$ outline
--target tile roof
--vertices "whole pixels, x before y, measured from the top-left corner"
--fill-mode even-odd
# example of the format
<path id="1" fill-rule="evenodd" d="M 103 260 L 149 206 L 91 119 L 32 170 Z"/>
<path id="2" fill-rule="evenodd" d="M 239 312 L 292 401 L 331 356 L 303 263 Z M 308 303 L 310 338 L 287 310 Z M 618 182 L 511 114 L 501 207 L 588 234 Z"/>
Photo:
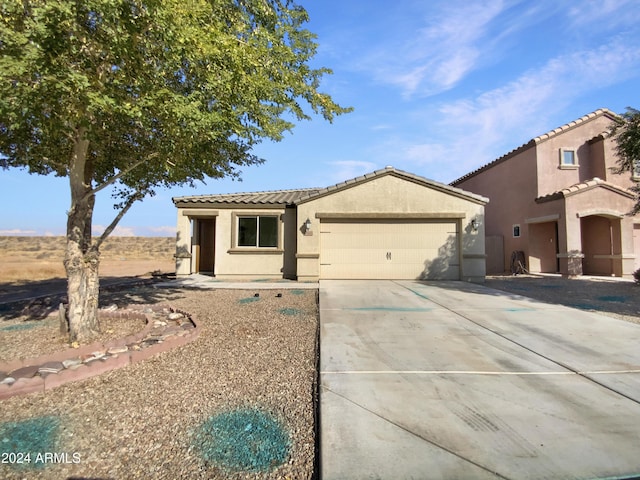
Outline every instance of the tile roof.
<path id="1" fill-rule="evenodd" d="M 205 195 L 174 197 L 173 201 L 175 205 L 193 204 L 256 205 L 275 205 L 280 206 L 293 205 L 336 192 L 367 181 L 389 174 L 460 197 L 480 203 L 488 203 L 488 198 L 448 185 L 441 183 L 388 166 L 382 169 L 324 188 L 314 188 L 243 193 Z"/>
<path id="2" fill-rule="evenodd" d="M 595 176 L 594 178 L 581 183 L 575 184 L 556 192 L 541 196 L 534 200 L 538 203 L 542 203 L 568 197 L 580 193 L 590 190 L 594 188 L 601 187 L 615 192 L 633 199 L 635 196 L 632 191 L 610 183 L 603 180 Z"/>
<path id="3" fill-rule="evenodd" d="M 583 116 L 578 119 L 545 133 L 530 140 L 526 143 L 489 163 L 484 165 L 473 171 L 466 174 L 450 183 L 450 185 L 455 185 L 475 175 L 511 158 L 516 155 L 528 149 L 546 141 L 562 133 L 577 127 L 582 124 L 604 115 L 614 119 L 619 116 L 605 108 L 602 108 Z"/>
<path id="4" fill-rule="evenodd" d="M 242 193 L 218 194 L 176 197 L 172 198 L 175 205 L 188 203 L 193 204 L 235 204 L 258 205 L 274 205 L 283 206 L 295 204 L 300 197 L 315 193 L 322 189 L 317 188 L 302 189 L 282 190 Z"/>
<path id="5" fill-rule="evenodd" d="M 403 171 L 390 166 L 366 174 L 322 189 L 314 193 L 310 193 L 298 199 L 297 204 L 350 187 L 356 184 L 368 181 L 374 178 L 390 174 L 426 186 L 451 194 L 462 197 L 482 203 L 488 203 L 489 199 L 477 194 L 472 193 L 455 187 L 431 180 L 424 177 Z"/>

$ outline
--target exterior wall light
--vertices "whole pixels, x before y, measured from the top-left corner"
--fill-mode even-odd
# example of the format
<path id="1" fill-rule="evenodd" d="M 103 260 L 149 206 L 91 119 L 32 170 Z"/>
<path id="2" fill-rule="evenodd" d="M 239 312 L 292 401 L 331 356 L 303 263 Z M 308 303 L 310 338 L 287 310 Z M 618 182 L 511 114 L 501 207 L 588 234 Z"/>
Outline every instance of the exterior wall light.
<path id="1" fill-rule="evenodd" d="M 474 232 L 477 232 L 479 227 L 478 224 L 477 220 L 475 218 L 471 220 L 471 227 Z"/>
<path id="2" fill-rule="evenodd" d="M 313 234 L 313 232 L 311 230 L 311 222 L 309 218 L 307 218 L 303 225 L 303 235 L 308 236 L 314 235 Z"/>

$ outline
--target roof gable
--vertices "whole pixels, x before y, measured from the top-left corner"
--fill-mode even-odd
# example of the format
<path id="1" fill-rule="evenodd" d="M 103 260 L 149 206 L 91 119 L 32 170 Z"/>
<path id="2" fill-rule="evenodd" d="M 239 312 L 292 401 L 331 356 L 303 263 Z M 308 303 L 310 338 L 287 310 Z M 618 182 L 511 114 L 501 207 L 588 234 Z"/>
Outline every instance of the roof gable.
<path id="1" fill-rule="evenodd" d="M 299 204 L 314 200 L 323 196 L 330 195 L 339 191 L 355 187 L 371 180 L 389 175 L 408 181 L 452 195 L 472 201 L 476 203 L 485 204 L 489 202 L 488 198 L 448 185 L 438 182 L 388 166 L 383 169 L 377 170 L 373 172 L 321 189 L 316 192 L 310 192 L 306 195 L 300 197 L 296 203 Z"/>

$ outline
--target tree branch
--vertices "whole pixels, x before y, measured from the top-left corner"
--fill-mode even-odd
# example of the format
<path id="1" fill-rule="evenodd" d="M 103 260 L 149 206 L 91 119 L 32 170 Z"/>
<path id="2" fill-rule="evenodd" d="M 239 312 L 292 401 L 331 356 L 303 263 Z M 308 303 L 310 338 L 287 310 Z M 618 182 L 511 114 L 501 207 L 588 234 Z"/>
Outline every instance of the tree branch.
<path id="1" fill-rule="evenodd" d="M 95 250 L 99 250 L 100 246 L 104 241 L 112 232 L 122 218 L 137 200 L 143 199 L 143 195 L 137 192 L 128 199 L 126 203 L 122 209 L 107 228 L 105 230 L 95 243 L 93 247 Z"/>
<path id="2" fill-rule="evenodd" d="M 136 168 L 142 164 L 160 155 L 158 152 L 155 152 L 133 164 L 129 167 L 115 175 L 108 180 L 101 184 L 96 187 L 89 192 L 88 192 L 86 196 L 93 195 L 113 184 L 120 178 L 129 173 Z"/>

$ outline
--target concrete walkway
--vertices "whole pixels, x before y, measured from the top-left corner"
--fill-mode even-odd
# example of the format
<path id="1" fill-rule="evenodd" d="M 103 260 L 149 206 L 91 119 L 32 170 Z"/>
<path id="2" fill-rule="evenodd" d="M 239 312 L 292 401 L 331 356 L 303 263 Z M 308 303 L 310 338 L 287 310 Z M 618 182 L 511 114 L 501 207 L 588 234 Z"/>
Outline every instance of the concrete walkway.
<path id="1" fill-rule="evenodd" d="M 424 283 L 407 281 L 320 281 L 321 358 L 320 363 L 320 459 L 321 479 L 557 479 L 636 478 L 640 473 L 640 325 L 561 306 L 547 304 L 479 286 L 457 282 Z"/>
<path id="2" fill-rule="evenodd" d="M 208 275 L 196 274 L 192 274 L 187 276 L 168 281 L 155 284 L 156 287 L 164 287 L 173 288 L 182 287 L 212 289 L 238 289 L 242 290 L 263 289 L 318 289 L 318 282 L 299 282 L 290 280 L 276 279 L 272 280 L 266 279 L 239 281 L 233 282 L 220 280 Z"/>

